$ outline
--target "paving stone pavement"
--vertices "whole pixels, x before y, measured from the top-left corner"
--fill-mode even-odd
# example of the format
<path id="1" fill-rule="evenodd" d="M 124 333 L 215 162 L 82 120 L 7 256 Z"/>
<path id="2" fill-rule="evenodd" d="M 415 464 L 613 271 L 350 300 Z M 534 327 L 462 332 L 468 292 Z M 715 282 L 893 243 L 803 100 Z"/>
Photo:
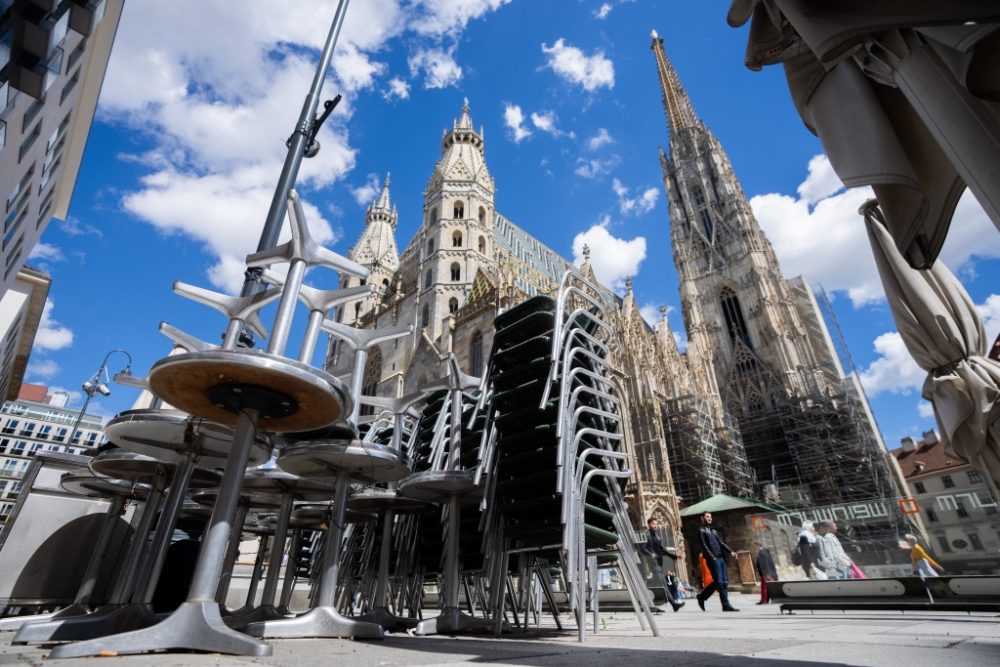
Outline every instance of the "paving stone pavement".
<path id="1" fill-rule="evenodd" d="M 218 665 L 244 667 L 248 665 L 386 667 L 449 665 L 554 667 L 698 665 L 708 667 L 790 667 L 797 665 L 899 667 L 997 667 L 1000 663 L 1000 615 L 861 612 L 781 615 L 776 606 L 756 606 L 754 596 L 731 596 L 741 613 L 721 613 L 717 600 L 712 600 L 703 614 L 692 601 L 678 613 L 667 612 L 656 616 L 660 637 L 642 631 L 634 614 L 618 611 L 601 612 L 602 631 L 582 645 L 577 643 L 575 629 L 558 632 L 551 627 L 510 635 L 502 639 L 480 636 L 452 637 L 415 637 L 391 634 L 382 642 L 334 640 L 276 640 L 272 657 L 252 658 L 184 653 L 47 661 L 48 647 L 10 646 L 13 633 L 0 633 L 0 665 L 37 665 L 93 666 L 97 660 L 108 667 L 175 667 Z M 570 618 L 563 619 L 567 627 L 573 627 Z"/>

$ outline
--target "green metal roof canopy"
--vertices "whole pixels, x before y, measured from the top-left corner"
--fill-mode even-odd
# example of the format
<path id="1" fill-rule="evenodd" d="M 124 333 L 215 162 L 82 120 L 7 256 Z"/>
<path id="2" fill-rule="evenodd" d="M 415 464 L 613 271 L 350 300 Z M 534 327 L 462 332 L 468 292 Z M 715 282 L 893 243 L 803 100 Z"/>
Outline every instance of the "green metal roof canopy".
<path id="1" fill-rule="evenodd" d="M 750 500 L 733 497 L 725 494 L 720 493 L 686 508 L 680 512 L 681 517 L 695 516 L 700 515 L 706 512 L 719 513 L 732 510 L 750 508 L 758 508 L 767 511 L 775 511 L 775 507 Z"/>

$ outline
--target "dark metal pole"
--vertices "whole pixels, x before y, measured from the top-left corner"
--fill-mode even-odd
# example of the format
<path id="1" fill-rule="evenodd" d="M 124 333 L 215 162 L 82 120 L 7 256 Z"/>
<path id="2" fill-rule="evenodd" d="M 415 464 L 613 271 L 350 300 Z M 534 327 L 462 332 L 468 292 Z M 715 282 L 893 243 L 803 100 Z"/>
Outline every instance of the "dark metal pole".
<path id="1" fill-rule="evenodd" d="M 288 151 L 261 235 L 257 252 L 269 249 L 276 245 L 286 212 L 288 194 L 295 184 L 303 156 L 312 139 L 312 132 L 322 87 L 343 22 L 349 0 L 340 0 L 310 89 L 305 99 L 300 116 L 288 144 Z M 247 270 L 241 296 L 250 296 L 260 291 L 262 268 L 252 268 Z"/>

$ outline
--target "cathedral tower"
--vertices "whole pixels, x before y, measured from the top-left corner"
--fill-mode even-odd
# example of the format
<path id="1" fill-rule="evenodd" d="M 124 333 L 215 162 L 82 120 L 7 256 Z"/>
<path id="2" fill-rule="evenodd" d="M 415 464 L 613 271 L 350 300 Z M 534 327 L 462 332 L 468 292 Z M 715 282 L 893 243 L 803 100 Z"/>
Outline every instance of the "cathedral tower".
<path id="1" fill-rule="evenodd" d="M 348 254 L 348 258 L 368 268 L 370 273 L 366 280 L 350 277 L 342 286 L 349 287 L 367 283 L 376 285 L 378 290 L 372 299 L 366 299 L 352 303 L 342 315 L 342 322 L 353 326 L 363 317 L 374 309 L 390 289 L 393 277 L 400 265 L 395 235 L 398 217 L 397 209 L 390 201 L 390 179 L 388 173 L 379 196 L 366 210 L 365 228 L 358 241 Z"/>
<path id="2" fill-rule="evenodd" d="M 842 390 L 842 376 L 833 348 L 815 343 L 808 332 L 812 314 L 800 311 L 789 283 L 784 278 L 772 246 L 757 223 L 728 158 L 719 141 L 696 114 L 676 72 L 665 53 L 662 39 L 653 31 L 652 43 L 669 133 L 669 153 L 659 152 L 668 199 L 673 256 L 679 280 L 683 316 L 689 340 L 686 354 L 693 374 L 706 370 L 705 379 L 726 415 L 733 419 L 756 483 L 752 484 L 755 496 L 781 489 L 783 501 L 820 502 L 838 486 L 823 470 L 832 441 L 821 442 L 805 406 L 825 405 L 844 429 L 851 430 L 832 401 Z M 725 460 L 725 446 L 719 452 Z"/>
<path id="3" fill-rule="evenodd" d="M 495 185 L 485 161 L 484 132 L 474 130 L 467 99 L 450 131 L 444 131 L 442 138 L 442 155 L 435 166 L 424 193 L 423 224 L 408 249 L 406 259 L 419 266 L 417 289 L 420 301 L 417 322 L 419 327 L 426 329 L 432 340 L 444 333 L 442 322 L 465 304 L 480 266 L 491 266 L 495 218 L 494 199 Z"/>

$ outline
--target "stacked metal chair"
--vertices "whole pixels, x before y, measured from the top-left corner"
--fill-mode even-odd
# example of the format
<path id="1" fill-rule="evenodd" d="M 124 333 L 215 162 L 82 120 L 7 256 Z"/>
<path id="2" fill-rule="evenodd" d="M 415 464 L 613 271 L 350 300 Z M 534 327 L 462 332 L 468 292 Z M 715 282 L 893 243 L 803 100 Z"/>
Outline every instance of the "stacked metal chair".
<path id="1" fill-rule="evenodd" d="M 549 563 L 560 564 L 582 641 L 585 636 L 585 615 L 588 599 L 596 617 L 596 558 L 599 553 L 617 559 L 641 622 L 644 616 L 656 634 L 641 577 L 636 569 L 635 534 L 628 519 L 622 488 L 632 471 L 627 470 L 617 392 L 612 380 L 607 348 L 610 328 L 604 320 L 604 300 L 597 288 L 575 272 L 566 272 L 555 298 L 538 296 L 497 317 L 494 343 L 489 362 L 489 384 L 484 399 L 494 431 L 484 440 L 483 463 L 491 475 L 485 503 L 484 534 L 488 535 L 489 569 L 495 617 L 502 615 L 506 598 L 500 585 L 508 575 L 510 553 L 519 553 L 523 601 L 532 577 Z"/>

